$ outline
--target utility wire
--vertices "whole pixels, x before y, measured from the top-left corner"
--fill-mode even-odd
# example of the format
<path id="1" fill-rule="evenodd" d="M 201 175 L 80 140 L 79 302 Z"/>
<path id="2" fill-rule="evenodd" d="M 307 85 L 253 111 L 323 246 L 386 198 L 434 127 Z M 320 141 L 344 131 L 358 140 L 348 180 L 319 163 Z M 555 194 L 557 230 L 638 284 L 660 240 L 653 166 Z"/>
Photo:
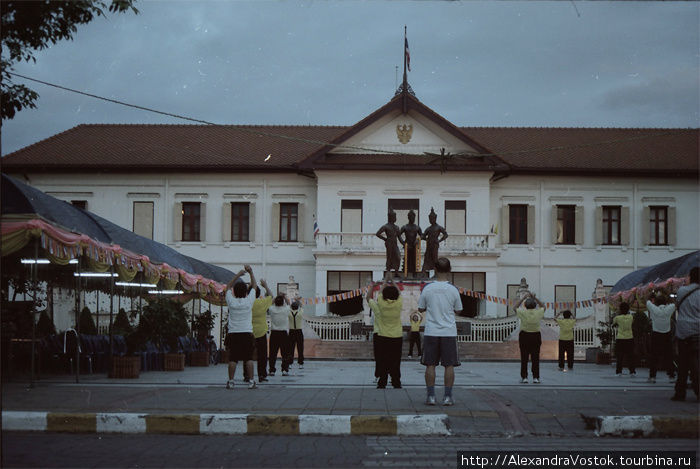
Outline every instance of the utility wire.
<path id="1" fill-rule="evenodd" d="M 260 136 L 264 136 L 339 148 L 364 151 L 373 154 L 380 153 L 404 157 L 405 153 L 379 149 L 332 143 L 324 141 L 291 136 L 251 129 L 238 125 L 226 125 L 189 117 L 129 103 L 77 90 L 12 72 L 7 72 L 11 75 L 48 86 L 124 106 L 188 121 L 214 126 L 225 127 Z M 611 140 L 579 144 L 545 147 L 521 150 L 503 151 L 495 153 L 460 152 L 456 154 L 447 154 L 446 157 L 483 157 L 513 155 L 568 150 L 609 145 L 626 142 L 642 140 L 684 132 L 685 128 L 670 130 Z"/>

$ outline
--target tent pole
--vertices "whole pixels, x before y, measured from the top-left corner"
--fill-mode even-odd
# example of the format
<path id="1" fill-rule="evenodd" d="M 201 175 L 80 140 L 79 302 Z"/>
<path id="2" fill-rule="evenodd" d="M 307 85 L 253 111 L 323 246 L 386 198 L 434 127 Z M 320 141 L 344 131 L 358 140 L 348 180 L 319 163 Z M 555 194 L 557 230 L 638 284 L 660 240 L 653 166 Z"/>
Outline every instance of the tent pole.
<path id="1" fill-rule="evenodd" d="M 30 388 L 34 388 L 35 374 L 35 358 L 36 348 L 35 344 L 36 338 L 36 318 L 37 296 L 37 291 L 38 285 L 37 278 L 38 246 L 39 240 L 37 237 L 34 244 L 34 262 L 31 266 L 30 270 L 33 289 L 33 306 L 31 311 L 32 321 L 32 331 L 31 352 L 31 356 L 30 360 L 31 364 L 30 383 Z"/>
<path id="2" fill-rule="evenodd" d="M 78 274 L 76 278 L 76 282 L 77 286 L 76 291 L 76 295 L 77 303 L 75 316 L 76 328 L 76 349 L 75 354 L 76 366 L 75 368 L 76 372 L 75 379 L 76 383 L 79 383 L 79 370 L 80 348 L 80 322 L 79 318 L 80 316 L 81 294 L 81 265 L 82 257 L 83 256 L 79 255 L 76 269 Z"/>
<path id="3" fill-rule="evenodd" d="M 110 267 L 111 278 L 110 276 L 110 308 L 109 327 L 108 331 L 109 335 L 109 359 L 108 368 L 111 372 L 112 367 L 113 347 L 113 311 L 114 289 L 114 267 L 112 264 Z"/>

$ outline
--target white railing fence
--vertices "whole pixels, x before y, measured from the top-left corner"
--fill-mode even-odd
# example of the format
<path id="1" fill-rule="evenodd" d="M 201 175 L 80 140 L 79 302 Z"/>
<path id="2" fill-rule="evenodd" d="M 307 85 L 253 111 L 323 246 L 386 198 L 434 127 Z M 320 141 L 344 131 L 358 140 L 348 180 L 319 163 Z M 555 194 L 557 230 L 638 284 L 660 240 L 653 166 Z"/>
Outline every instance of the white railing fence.
<path id="1" fill-rule="evenodd" d="M 321 340 L 330 341 L 358 341 L 366 339 L 364 332 L 358 332 L 363 323 L 362 314 L 344 317 L 305 316 L 305 320 L 308 326 L 314 330 Z M 506 341 L 517 327 L 518 319 L 511 317 L 488 319 L 474 318 L 462 319 L 458 322 L 471 323 L 471 333 L 467 335 L 458 335 L 458 341 L 476 343 L 496 343 Z M 574 341 L 577 346 L 593 346 L 595 342 L 595 335 L 593 316 L 578 320 L 574 329 Z M 556 322 L 547 318 L 544 323 L 558 330 Z M 352 323 L 358 324 L 353 328 Z"/>

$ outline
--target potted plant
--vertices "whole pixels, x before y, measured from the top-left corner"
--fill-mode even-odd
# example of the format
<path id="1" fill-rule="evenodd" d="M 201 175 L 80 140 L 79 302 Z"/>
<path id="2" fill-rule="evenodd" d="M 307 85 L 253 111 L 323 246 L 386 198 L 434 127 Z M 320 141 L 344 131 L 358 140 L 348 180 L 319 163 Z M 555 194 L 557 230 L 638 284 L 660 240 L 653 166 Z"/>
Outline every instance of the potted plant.
<path id="1" fill-rule="evenodd" d="M 146 338 L 143 332 L 137 328 L 132 327 L 124 309 L 121 308 L 112 326 L 112 331 L 113 335 L 123 336 L 126 344 L 126 355 L 122 356 L 112 356 L 109 378 L 135 379 L 139 377 L 141 368 L 141 361 L 140 354 L 143 350 L 146 342 Z"/>
<path id="2" fill-rule="evenodd" d="M 189 334 L 189 329 L 187 318 L 187 313 L 182 304 L 171 300 L 163 299 L 158 299 L 148 303 L 143 309 L 138 328 L 144 335 L 146 339 L 151 341 L 166 351 L 164 355 L 164 370 L 169 371 L 180 371 L 184 370 L 185 355 L 179 351 L 178 338 Z"/>
<path id="3" fill-rule="evenodd" d="M 611 362 L 611 358 L 614 334 L 613 333 L 611 322 L 599 321 L 599 326 L 596 330 L 596 335 L 600 341 L 601 347 L 596 356 L 596 364 L 608 364 Z"/>
<path id="4" fill-rule="evenodd" d="M 200 345 L 204 345 L 205 349 L 198 351 L 192 351 L 190 355 L 190 366 L 209 366 L 209 353 L 207 339 L 211 330 L 214 326 L 216 315 L 209 310 L 207 310 L 197 315 L 196 315 L 192 323 L 192 333 Z"/>

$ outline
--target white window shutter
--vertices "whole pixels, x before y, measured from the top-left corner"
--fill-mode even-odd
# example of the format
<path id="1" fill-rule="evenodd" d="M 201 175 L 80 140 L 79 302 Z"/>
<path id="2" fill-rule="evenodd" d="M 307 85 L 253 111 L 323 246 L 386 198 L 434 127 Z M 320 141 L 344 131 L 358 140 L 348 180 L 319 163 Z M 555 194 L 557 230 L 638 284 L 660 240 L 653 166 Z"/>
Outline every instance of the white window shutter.
<path id="1" fill-rule="evenodd" d="M 535 205 L 527 205 L 527 244 L 535 244 L 536 225 L 535 210 Z"/>
<path id="2" fill-rule="evenodd" d="M 173 240 L 177 242 L 182 241 L 182 203 L 174 203 L 173 222 Z"/>
<path id="3" fill-rule="evenodd" d="M 671 246 L 675 246 L 677 242 L 676 235 L 677 230 L 676 229 L 676 207 L 668 207 L 667 212 L 667 218 L 668 216 L 667 225 L 667 243 Z"/>
<path id="4" fill-rule="evenodd" d="M 630 207 L 621 207 L 620 234 L 620 244 L 626 246 L 630 244 Z"/>
<path id="5" fill-rule="evenodd" d="M 273 242 L 279 242 L 280 220 L 280 203 L 272 203 L 271 212 L 271 220 L 270 229 Z"/>
<path id="6" fill-rule="evenodd" d="M 206 208 L 207 204 L 204 202 L 200 202 L 200 236 L 199 240 L 202 242 L 206 242 Z"/>
<path id="7" fill-rule="evenodd" d="M 251 202 L 250 204 L 249 202 L 249 241 L 254 243 L 255 239 L 255 203 Z"/>
<path id="8" fill-rule="evenodd" d="M 231 218 L 232 206 L 230 202 L 225 202 L 222 207 L 222 238 L 223 242 L 231 242 Z"/>
<path id="9" fill-rule="evenodd" d="M 603 208 L 598 205 L 595 209 L 595 235 L 594 240 L 596 247 L 603 244 L 603 225 L 602 221 L 603 213 Z"/>
<path id="10" fill-rule="evenodd" d="M 297 240 L 302 243 L 305 239 L 304 237 L 305 235 L 305 204 L 299 202 L 297 209 L 298 216 L 297 225 Z"/>
<path id="11" fill-rule="evenodd" d="M 643 209 L 641 235 L 642 233 L 642 246 L 649 245 L 650 227 L 650 208 L 646 205 Z"/>
<path id="12" fill-rule="evenodd" d="M 509 208 L 511 206 L 507 205 L 502 206 L 501 211 L 501 228 L 500 226 L 501 234 L 501 244 L 509 244 L 509 215 L 510 217 Z"/>
<path id="13" fill-rule="evenodd" d="M 558 226 L 557 219 L 557 205 L 551 207 L 551 227 L 550 225 L 551 233 L 551 243 L 556 246 L 557 242 Z"/>
<path id="14" fill-rule="evenodd" d="M 575 245 L 584 245 L 584 206 L 575 206 Z"/>

